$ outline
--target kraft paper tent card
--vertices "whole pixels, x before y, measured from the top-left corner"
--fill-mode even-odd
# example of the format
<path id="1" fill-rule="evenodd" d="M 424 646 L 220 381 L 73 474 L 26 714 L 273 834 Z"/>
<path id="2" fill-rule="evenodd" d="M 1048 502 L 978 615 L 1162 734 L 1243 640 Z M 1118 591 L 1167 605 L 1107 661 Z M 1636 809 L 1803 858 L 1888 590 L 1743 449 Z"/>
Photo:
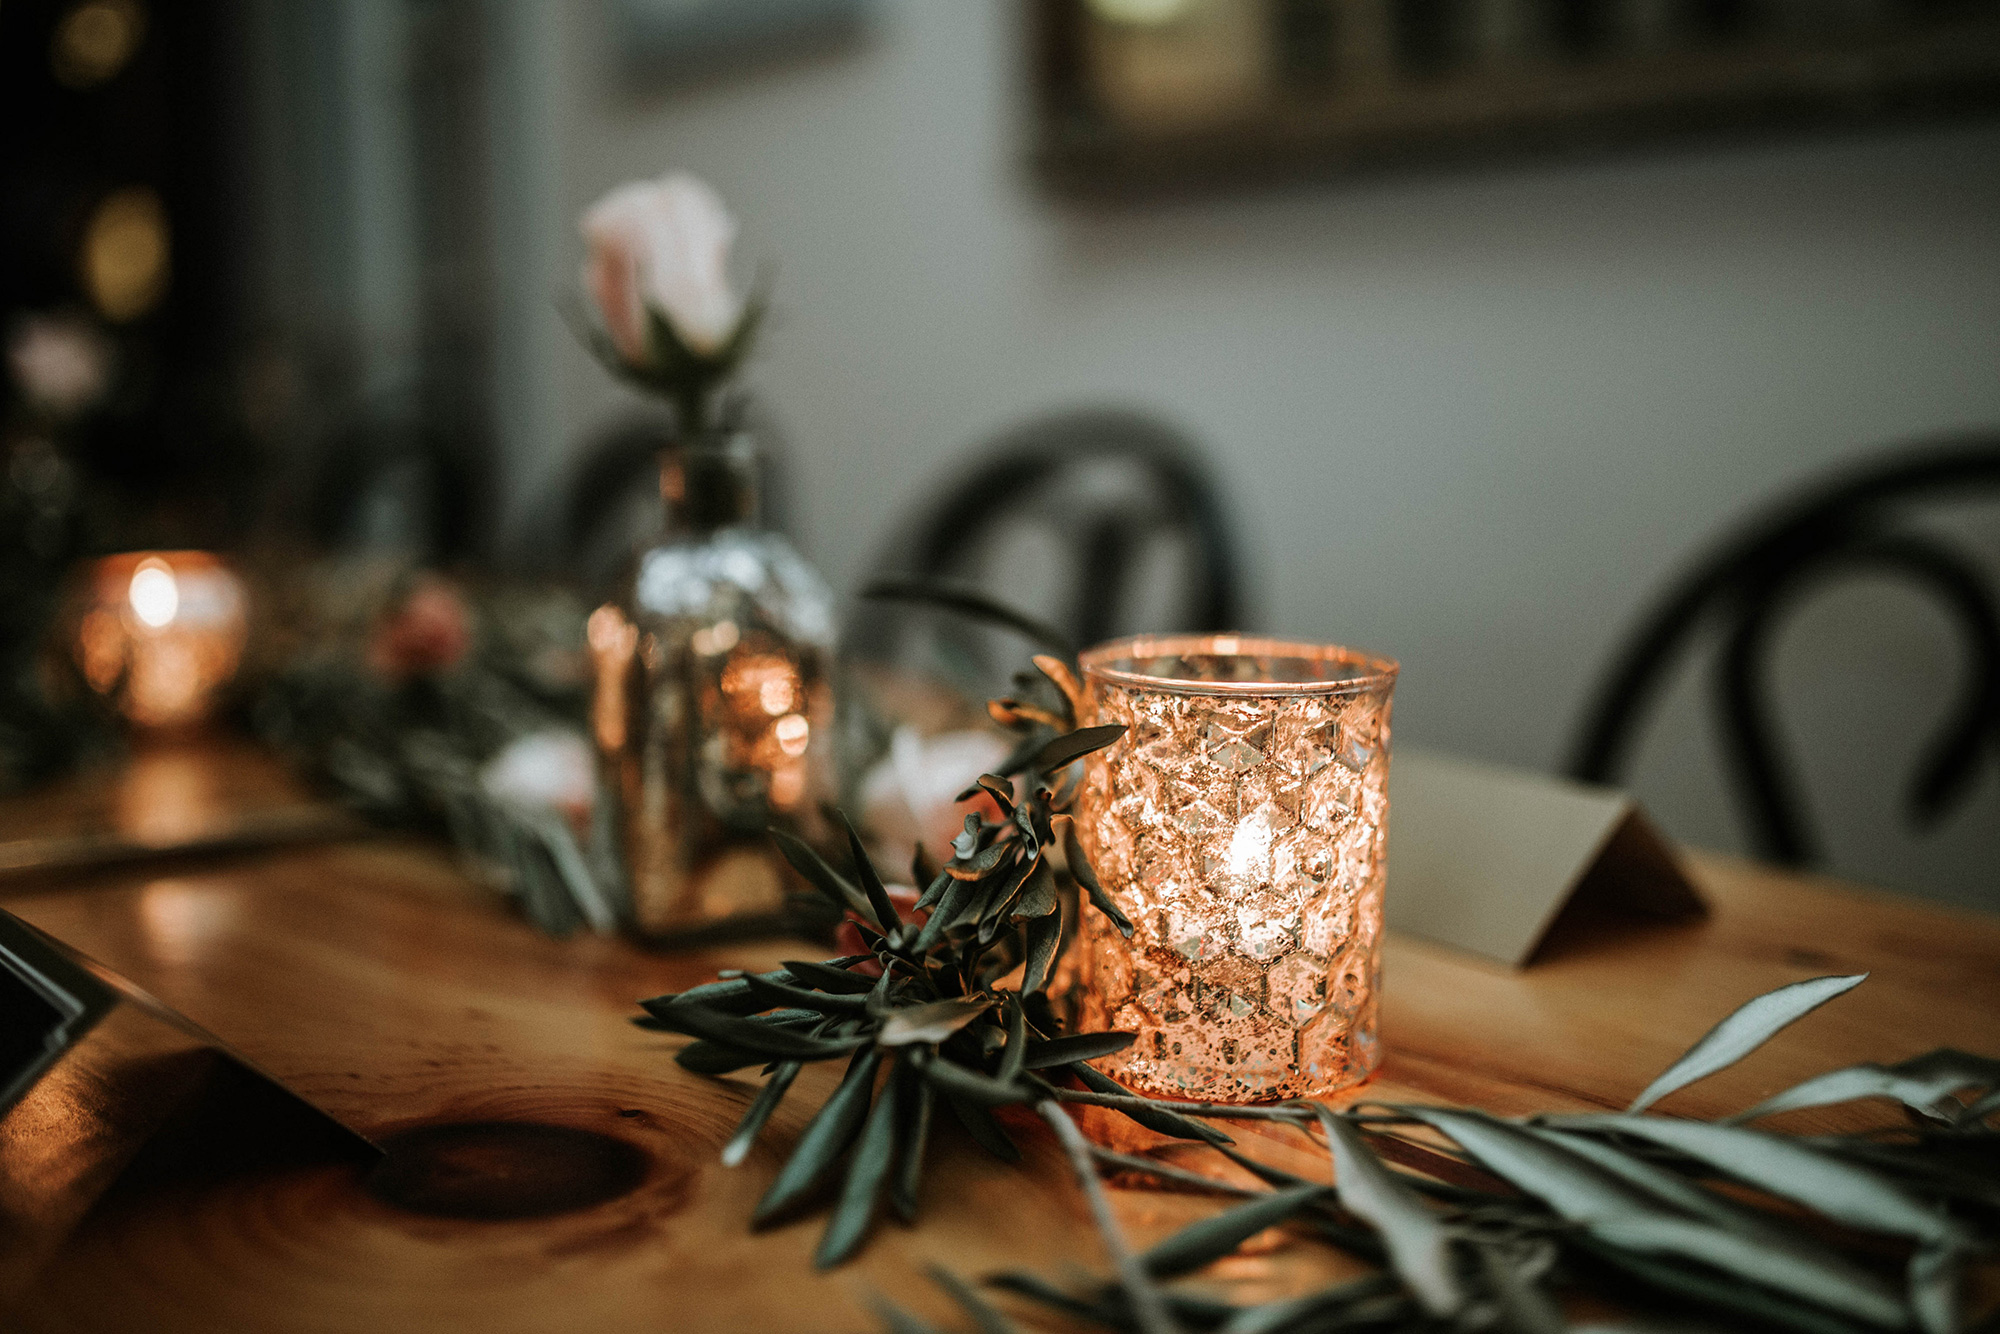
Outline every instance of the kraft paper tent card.
<path id="1" fill-rule="evenodd" d="M 1587 902 L 1596 909 L 1659 918 L 1698 916 L 1707 910 L 1668 846 L 1628 794 L 1534 773 L 1512 770 L 1421 752 L 1398 750 L 1391 765 L 1389 867 L 1385 918 L 1392 929 L 1436 940 L 1515 968 L 1530 962 L 1567 906 Z"/>

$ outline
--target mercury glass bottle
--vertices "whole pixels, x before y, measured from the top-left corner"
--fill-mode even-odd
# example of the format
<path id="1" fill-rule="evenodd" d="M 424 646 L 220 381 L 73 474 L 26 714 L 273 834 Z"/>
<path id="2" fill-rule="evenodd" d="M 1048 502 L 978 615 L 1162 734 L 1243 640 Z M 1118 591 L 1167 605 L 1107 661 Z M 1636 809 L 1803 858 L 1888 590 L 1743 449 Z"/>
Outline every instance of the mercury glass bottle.
<path id="1" fill-rule="evenodd" d="M 593 612 L 588 633 L 596 670 L 593 724 L 614 812 L 634 926 L 652 935 L 776 908 L 782 904 L 785 872 L 767 833 L 775 824 L 815 841 L 831 769 L 833 600 L 824 582 L 782 537 L 759 527 L 755 451 L 749 437 L 739 434 L 666 452 L 660 483 L 668 521 L 664 541 L 639 555 L 617 598 Z"/>

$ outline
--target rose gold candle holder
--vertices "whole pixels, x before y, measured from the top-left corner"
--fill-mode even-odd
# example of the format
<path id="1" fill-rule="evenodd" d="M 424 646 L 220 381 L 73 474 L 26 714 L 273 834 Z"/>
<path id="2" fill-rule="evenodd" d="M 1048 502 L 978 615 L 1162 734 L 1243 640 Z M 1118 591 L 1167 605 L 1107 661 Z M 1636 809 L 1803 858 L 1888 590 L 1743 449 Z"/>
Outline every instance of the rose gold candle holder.
<path id="1" fill-rule="evenodd" d="M 1126 724 L 1126 736 L 1089 760 L 1075 810 L 1079 836 L 1104 887 L 1136 926 L 1129 942 L 1094 912 L 1081 913 L 1084 1025 L 1137 1032 L 1135 1045 L 1099 1063 L 1122 1083 L 1150 1095 L 1240 1102 L 1321 1095 L 1364 1080 L 1375 1068 L 1391 696 L 1397 664 L 1341 648 L 1234 635 L 1134 638 L 1097 647 L 1081 657 L 1094 724 Z"/>

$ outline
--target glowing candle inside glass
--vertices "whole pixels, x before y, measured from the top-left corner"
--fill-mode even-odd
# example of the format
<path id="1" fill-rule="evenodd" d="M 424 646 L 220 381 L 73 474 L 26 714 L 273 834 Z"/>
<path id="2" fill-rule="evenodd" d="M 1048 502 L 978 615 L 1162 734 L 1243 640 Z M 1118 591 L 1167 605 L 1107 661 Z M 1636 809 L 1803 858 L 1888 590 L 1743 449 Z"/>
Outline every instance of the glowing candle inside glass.
<path id="1" fill-rule="evenodd" d="M 126 718 L 142 727 L 169 727 L 196 723 L 207 716 L 219 692 L 233 679 L 243 653 L 247 626 L 243 583 L 219 558 L 205 552 L 173 551 L 109 556 L 96 563 L 89 601 L 78 629 L 76 656 L 88 683 L 98 692 L 115 697 Z"/>
<path id="2" fill-rule="evenodd" d="M 1104 887 L 1136 926 L 1129 943 L 1095 913 L 1082 912 L 1082 1016 L 1087 1026 L 1136 1031 L 1138 1042 L 1098 1065 L 1135 1090 L 1162 1096 L 1244 1102 L 1324 1094 L 1360 1081 L 1374 1070 L 1386 829 L 1390 702 L 1397 665 L 1345 649 L 1240 636 L 1125 639 L 1082 656 L 1093 723 L 1127 725 L 1127 735 L 1089 760 L 1075 811 L 1079 836 Z"/>

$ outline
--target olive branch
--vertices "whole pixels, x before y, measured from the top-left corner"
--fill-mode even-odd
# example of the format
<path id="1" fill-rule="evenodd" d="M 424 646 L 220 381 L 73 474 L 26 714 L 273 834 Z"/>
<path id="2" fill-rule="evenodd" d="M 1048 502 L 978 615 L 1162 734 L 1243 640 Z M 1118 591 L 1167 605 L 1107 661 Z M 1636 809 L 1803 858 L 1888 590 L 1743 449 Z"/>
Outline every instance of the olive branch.
<path id="1" fill-rule="evenodd" d="M 832 1268 L 859 1252 L 883 1207 L 913 1223 L 932 1121 L 946 1112 L 984 1149 L 1010 1162 L 1021 1155 L 993 1109 L 1026 1105 L 1046 1122 L 1071 1163 L 1115 1272 L 1078 1289 L 1013 1271 L 984 1282 L 1075 1321 L 1130 1334 L 1307 1334 L 1318 1331 L 1563 1331 L 1562 1294 L 1587 1288 L 1649 1308 L 1667 1302 L 1742 1326 L 1827 1334 L 1966 1330 L 1965 1274 L 2000 1242 L 2000 1061 L 1943 1048 L 1896 1064 L 1831 1070 L 1716 1123 L 1649 1114 L 1656 1101 L 1739 1061 L 1795 1020 L 1858 985 L 1866 975 L 1813 978 L 1755 997 L 1730 1014 L 1620 1112 L 1504 1118 L 1456 1107 L 1358 1102 L 1339 1110 L 1309 1099 L 1262 1106 L 1165 1101 L 1131 1095 L 1087 1063 L 1130 1045 L 1130 1033 L 1068 1034 L 1046 991 L 1085 900 L 1129 937 L 1132 928 L 1096 880 L 1069 818 L 1078 760 L 1118 740 L 1122 727 L 1080 727 L 1082 694 L 1061 635 L 972 591 L 896 580 L 870 592 L 947 606 L 998 621 L 1051 648 L 988 712 L 1021 739 L 1008 761 L 960 796 L 990 795 L 1001 819 L 969 815 L 943 867 L 911 866 L 926 921 L 903 921 L 852 827 L 845 826 L 852 870 L 843 874 L 801 841 L 775 834 L 790 864 L 858 927 L 867 953 L 744 975 L 642 1002 L 641 1026 L 696 1038 L 674 1057 L 684 1068 L 713 1076 L 760 1065 L 768 1077 L 722 1154 L 740 1164 L 805 1063 L 844 1058 L 845 1078 L 805 1129 L 751 1218 L 757 1228 L 799 1217 L 839 1181 L 815 1262 Z M 1381 1266 L 1383 1271 L 1284 1300 L 1241 1306 L 1170 1286 L 1276 1226 L 1296 1227 Z M 1101 1186 L 1100 1171 L 1240 1199 L 1139 1254 L 1128 1247 Z M 1163 1136 L 1202 1143 L 1262 1184 L 1254 1188 L 1088 1142 L 1063 1105 L 1108 1108 Z M 1325 1147 L 1330 1173 L 1317 1182 L 1257 1160 L 1212 1122 L 1280 1122 Z M 1853 1134 L 1785 1135 L 1751 1126 L 1771 1115 L 1871 1098 L 1899 1104 L 1905 1123 Z M 941 1268 L 932 1276 L 983 1334 L 1015 1328 L 971 1283 Z M 895 1334 L 925 1334 L 932 1327 L 884 1299 L 877 1308 Z"/>

